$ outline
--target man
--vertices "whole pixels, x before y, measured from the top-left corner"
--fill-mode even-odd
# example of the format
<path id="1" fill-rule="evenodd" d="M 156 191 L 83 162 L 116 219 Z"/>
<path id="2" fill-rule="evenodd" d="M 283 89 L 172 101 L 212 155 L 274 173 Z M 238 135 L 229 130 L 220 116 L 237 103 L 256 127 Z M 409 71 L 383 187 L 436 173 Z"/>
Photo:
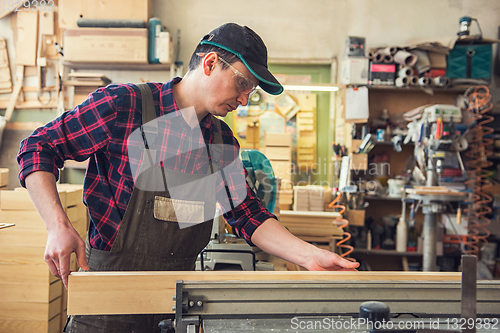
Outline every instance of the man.
<path id="1" fill-rule="evenodd" d="M 85 102 L 36 131 L 22 142 L 18 157 L 21 184 L 26 187 L 48 230 L 45 259 L 52 273 L 67 285 L 70 255 L 75 251 L 80 267 L 85 270 L 192 270 L 197 256 L 209 241 L 214 203 L 207 199 L 217 199 L 225 212 L 224 217 L 248 243 L 259 247 L 264 251 L 312 270 L 354 270 L 358 265 L 300 240 L 288 232 L 261 204 L 244 180 L 245 173 L 238 158 L 239 146 L 227 125 L 213 116 L 224 116 L 241 105 L 247 105 L 249 98 L 258 85 L 270 94 L 280 94 L 283 88 L 267 69 L 267 49 L 258 35 L 249 28 L 230 23 L 217 28 L 203 37 L 192 56 L 187 75 L 164 84 L 151 83 L 146 85 L 113 85 L 98 89 Z M 59 201 L 56 186 L 58 170 L 66 159 L 83 160 L 90 158 L 84 184 L 84 201 L 89 210 L 91 221 L 86 242 L 81 239 L 70 223 Z M 68 323 L 68 332 L 150 332 L 161 317 L 142 316 L 74 316 Z"/>

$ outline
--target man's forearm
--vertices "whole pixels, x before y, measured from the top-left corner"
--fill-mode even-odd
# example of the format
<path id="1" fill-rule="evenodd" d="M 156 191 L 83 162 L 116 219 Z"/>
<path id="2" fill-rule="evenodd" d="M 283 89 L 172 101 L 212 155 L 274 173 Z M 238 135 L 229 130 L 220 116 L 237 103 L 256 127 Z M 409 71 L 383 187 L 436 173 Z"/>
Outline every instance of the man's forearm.
<path id="1" fill-rule="evenodd" d="M 267 220 L 256 229 L 253 234 L 251 239 L 254 244 L 267 253 L 271 254 L 311 270 L 355 270 L 359 265 L 359 263 L 349 261 L 332 252 L 321 249 L 300 239 L 293 235 L 276 220 L 271 218 Z"/>
<path id="2" fill-rule="evenodd" d="M 263 251 L 299 265 L 305 267 L 309 260 L 308 255 L 310 252 L 314 250 L 314 245 L 308 243 L 301 240 L 293 235 L 280 223 L 276 220 L 271 218 L 267 220 L 255 230 L 251 239 L 253 243 Z"/>
<path id="3" fill-rule="evenodd" d="M 56 185 L 56 181 L 55 177 L 51 172 L 39 171 L 30 174 L 26 178 L 26 187 L 29 193 L 31 199 L 36 208 L 46 225 L 47 231 L 59 224 L 65 224 L 69 223 L 68 219 L 60 200 Z"/>

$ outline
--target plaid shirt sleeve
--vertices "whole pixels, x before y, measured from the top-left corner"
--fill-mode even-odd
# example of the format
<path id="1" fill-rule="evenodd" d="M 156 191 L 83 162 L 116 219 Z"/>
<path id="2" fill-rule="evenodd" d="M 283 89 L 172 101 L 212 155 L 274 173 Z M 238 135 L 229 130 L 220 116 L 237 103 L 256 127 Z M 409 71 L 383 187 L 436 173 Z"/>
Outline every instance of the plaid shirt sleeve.
<path id="1" fill-rule="evenodd" d="M 222 134 L 225 145 L 223 147 L 233 147 L 229 152 L 223 152 L 224 160 L 223 165 L 227 165 L 228 161 L 233 161 L 238 164 L 236 168 L 231 168 L 233 174 L 224 174 L 226 181 L 227 190 L 223 182 L 219 182 L 216 191 L 219 202 L 223 201 L 227 201 L 227 193 L 230 192 L 232 201 L 242 203 L 231 209 L 223 209 L 224 213 L 224 217 L 229 224 L 234 227 L 238 235 L 246 241 L 249 245 L 254 246 L 251 240 L 252 235 L 259 226 L 269 218 L 277 219 L 275 215 L 271 214 L 262 204 L 246 181 L 247 173 L 239 157 L 239 151 L 240 147 L 238 142 L 229 128 L 225 123 L 222 123 Z M 245 198 L 238 197 L 239 193 L 246 194 Z"/>
<path id="2" fill-rule="evenodd" d="M 21 142 L 17 158 L 20 168 L 19 178 L 21 185 L 25 188 L 25 180 L 28 175 L 37 171 L 45 171 L 53 173 L 58 180 L 59 174 L 58 169 L 62 168 L 65 160 L 83 161 L 99 150 L 105 150 L 109 141 L 111 130 L 116 118 L 116 109 L 115 100 L 117 96 L 113 92 L 112 85 L 90 94 L 87 100 L 72 110 L 66 112 L 51 122 L 37 129 L 28 137 Z"/>

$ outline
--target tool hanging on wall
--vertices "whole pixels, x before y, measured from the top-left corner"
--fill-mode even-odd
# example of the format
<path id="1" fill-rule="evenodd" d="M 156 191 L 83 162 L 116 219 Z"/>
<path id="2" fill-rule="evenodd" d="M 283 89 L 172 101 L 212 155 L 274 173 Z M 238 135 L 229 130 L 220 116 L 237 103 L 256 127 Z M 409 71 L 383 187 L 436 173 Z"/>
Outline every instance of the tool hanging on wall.
<path id="1" fill-rule="evenodd" d="M 469 179 L 466 181 L 467 187 L 473 191 L 470 208 L 467 208 L 467 213 L 469 217 L 469 233 L 466 244 L 466 253 L 475 255 L 479 254 L 482 245 L 488 244 L 487 238 L 489 237 L 490 233 L 486 226 L 490 224 L 490 220 L 487 216 L 493 211 L 489 206 L 493 199 L 490 195 L 486 194 L 484 190 L 492 185 L 488 178 L 492 173 L 485 169 L 494 164 L 486 158 L 492 155 L 493 140 L 490 137 L 494 130 L 486 125 L 495 119 L 489 114 L 493 107 L 489 90 L 486 86 L 477 86 L 479 87 L 469 89 L 464 95 L 466 96 L 467 110 L 470 116 L 468 123 L 476 122 L 476 125 L 469 130 L 469 150 L 465 153 L 469 160 L 465 163 L 468 169 Z"/>

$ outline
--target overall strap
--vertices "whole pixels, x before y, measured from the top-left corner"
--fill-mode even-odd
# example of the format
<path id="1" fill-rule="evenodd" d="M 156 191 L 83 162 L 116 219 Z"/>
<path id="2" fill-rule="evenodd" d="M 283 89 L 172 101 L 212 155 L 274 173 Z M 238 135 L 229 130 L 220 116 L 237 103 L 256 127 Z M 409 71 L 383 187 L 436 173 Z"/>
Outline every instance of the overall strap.
<path id="1" fill-rule="evenodd" d="M 218 130 L 213 132 L 214 136 L 212 143 L 207 147 L 210 147 L 210 166 L 212 173 L 217 172 L 220 167 L 220 162 L 222 154 L 222 147 L 223 141 L 221 131 L 221 125 L 220 120 L 216 117 L 212 115 L 212 120 L 215 124 Z"/>
<path id="2" fill-rule="evenodd" d="M 148 158 L 144 160 L 150 162 L 146 165 L 148 163 L 143 163 L 142 168 L 145 169 L 150 166 L 154 165 L 156 161 L 156 150 L 149 148 L 148 140 L 153 143 L 154 143 L 158 135 L 158 124 L 156 118 L 156 111 L 152 91 L 147 83 L 136 84 L 141 93 L 142 105 L 142 120 L 141 131 L 142 137 L 144 142 L 145 152 Z"/>

